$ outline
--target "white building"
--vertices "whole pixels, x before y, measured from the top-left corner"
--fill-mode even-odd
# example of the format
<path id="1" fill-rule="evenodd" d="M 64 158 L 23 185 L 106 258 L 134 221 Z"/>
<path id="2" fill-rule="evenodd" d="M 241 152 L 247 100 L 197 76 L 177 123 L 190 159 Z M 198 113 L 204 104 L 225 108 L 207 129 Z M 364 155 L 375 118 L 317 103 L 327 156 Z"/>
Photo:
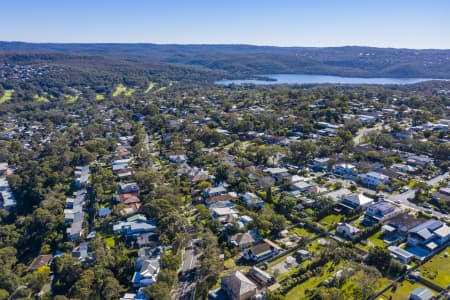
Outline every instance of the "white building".
<path id="1" fill-rule="evenodd" d="M 389 177 L 383 174 L 376 172 L 371 171 L 373 172 L 367 172 L 369 173 L 359 175 L 364 185 L 370 186 L 372 187 L 376 187 L 381 184 L 387 185 L 390 182 Z"/>

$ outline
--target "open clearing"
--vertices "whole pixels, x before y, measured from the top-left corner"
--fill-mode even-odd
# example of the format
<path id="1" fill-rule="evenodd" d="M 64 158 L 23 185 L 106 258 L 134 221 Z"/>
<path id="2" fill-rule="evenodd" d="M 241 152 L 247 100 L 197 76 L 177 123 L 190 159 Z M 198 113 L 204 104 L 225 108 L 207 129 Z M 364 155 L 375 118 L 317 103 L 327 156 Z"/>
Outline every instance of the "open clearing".
<path id="1" fill-rule="evenodd" d="M 154 82 L 150 82 L 147 88 L 144 93 L 148 93 L 154 88 L 156 84 Z"/>
<path id="2" fill-rule="evenodd" d="M 37 102 L 47 103 L 49 102 L 48 98 L 45 97 L 37 94 L 33 96 L 33 99 Z"/>
<path id="3" fill-rule="evenodd" d="M 436 255 L 419 268 L 420 273 L 423 278 L 437 285 L 442 288 L 447 288 L 450 284 L 450 246 L 443 250 L 443 251 Z"/>
<path id="4" fill-rule="evenodd" d="M 96 94 L 96 99 L 97 101 L 101 101 L 105 99 L 105 96 L 102 94 Z"/>
<path id="5" fill-rule="evenodd" d="M 73 96 L 75 95 L 66 95 L 68 94 L 64 95 L 64 96 L 66 99 L 66 103 L 68 104 L 72 104 L 76 102 L 78 100 L 79 96 L 80 95 Z"/>
<path id="6" fill-rule="evenodd" d="M 14 91 L 13 89 L 9 90 L 5 90 L 3 95 L 0 98 L 0 104 L 4 103 L 10 100 Z"/>
<path id="7" fill-rule="evenodd" d="M 129 97 L 130 96 L 136 91 L 134 88 L 128 88 L 122 84 L 118 84 L 116 87 L 115 91 L 113 92 L 112 96 L 115 97 L 122 95 Z"/>
<path id="8" fill-rule="evenodd" d="M 382 295 L 384 297 L 381 299 L 385 299 L 400 300 L 409 299 L 409 296 L 414 289 L 418 287 L 426 287 L 418 283 L 407 281 L 409 280 L 405 280 L 401 282 L 400 282 L 395 290 L 391 288 Z"/>

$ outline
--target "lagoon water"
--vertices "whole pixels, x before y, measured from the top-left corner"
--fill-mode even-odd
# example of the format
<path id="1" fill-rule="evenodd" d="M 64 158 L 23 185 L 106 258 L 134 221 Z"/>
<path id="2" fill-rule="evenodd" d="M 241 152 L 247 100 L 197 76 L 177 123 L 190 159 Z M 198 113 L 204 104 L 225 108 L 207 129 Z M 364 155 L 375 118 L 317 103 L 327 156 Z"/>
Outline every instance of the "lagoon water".
<path id="1" fill-rule="evenodd" d="M 270 74 L 266 75 L 260 75 L 274 80 L 259 80 L 255 79 L 241 80 L 224 80 L 216 81 L 216 84 L 222 85 L 237 84 L 257 84 L 261 85 L 282 84 L 327 84 L 325 83 L 334 84 L 374 84 L 383 85 L 390 84 L 399 85 L 412 84 L 425 81 L 432 80 L 428 78 L 373 78 L 351 77 L 345 77 L 326 75 L 293 74 Z"/>

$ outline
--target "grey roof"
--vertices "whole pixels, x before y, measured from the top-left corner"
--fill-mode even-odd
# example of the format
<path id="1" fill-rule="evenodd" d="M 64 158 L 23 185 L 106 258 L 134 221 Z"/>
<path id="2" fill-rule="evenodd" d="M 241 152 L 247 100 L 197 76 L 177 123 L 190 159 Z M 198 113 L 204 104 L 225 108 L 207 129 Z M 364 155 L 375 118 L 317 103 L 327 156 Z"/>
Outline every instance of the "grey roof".
<path id="1" fill-rule="evenodd" d="M 425 232 L 424 229 L 426 229 L 431 232 L 439 228 L 443 225 L 443 222 L 442 222 L 438 220 L 428 220 L 426 222 L 415 227 L 410 230 L 410 233 L 416 233 L 420 235 L 420 234 Z"/>
<path id="2" fill-rule="evenodd" d="M 249 279 L 243 274 L 239 271 L 237 271 L 229 275 L 222 278 L 222 284 L 224 284 L 231 290 L 232 290 L 234 295 L 243 295 L 253 290 L 256 290 L 257 286 Z"/>
<path id="3" fill-rule="evenodd" d="M 424 287 L 418 287 L 412 291 L 411 295 L 414 295 L 417 299 L 426 300 L 432 299 L 434 296 L 432 292 L 428 289 Z"/>

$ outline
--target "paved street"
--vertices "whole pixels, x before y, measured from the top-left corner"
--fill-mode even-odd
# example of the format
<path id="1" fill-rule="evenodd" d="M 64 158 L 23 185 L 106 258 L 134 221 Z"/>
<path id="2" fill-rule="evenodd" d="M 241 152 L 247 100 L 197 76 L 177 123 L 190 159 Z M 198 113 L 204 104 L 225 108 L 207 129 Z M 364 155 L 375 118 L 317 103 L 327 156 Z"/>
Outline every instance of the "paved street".
<path id="1" fill-rule="evenodd" d="M 199 256 L 195 249 L 195 240 L 191 240 L 184 250 L 182 259 L 181 270 L 179 274 L 179 286 L 173 298 L 176 299 L 189 300 L 194 298 L 195 286 L 196 282 L 195 282 L 197 274 L 197 269 L 199 266 Z"/>
<path id="2" fill-rule="evenodd" d="M 417 205 L 407 200 L 415 197 L 416 190 L 410 188 L 407 192 L 393 195 L 388 193 L 382 193 L 385 195 L 385 199 L 388 201 L 394 202 L 406 208 L 418 211 L 422 211 L 426 210 L 425 208 Z M 429 185 L 432 186 L 449 177 L 449 172 L 445 173 L 435 177 L 425 182 Z M 445 216 L 445 214 L 432 210 L 432 215 L 435 217 L 440 218 Z"/>
<path id="3" fill-rule="evenodd" d="M 361 141 L 362 137 L 366 134 L 371 131 L 378 130 L 382 129 L 383 124 L 381 123 L 377 123 L 374 127 L 370 128 L 367 128 L 365 127 L 359 130 L 358 134 L 353 138 L 353 140 L 356 146 L 357 145 L 361 143 Z"/>

